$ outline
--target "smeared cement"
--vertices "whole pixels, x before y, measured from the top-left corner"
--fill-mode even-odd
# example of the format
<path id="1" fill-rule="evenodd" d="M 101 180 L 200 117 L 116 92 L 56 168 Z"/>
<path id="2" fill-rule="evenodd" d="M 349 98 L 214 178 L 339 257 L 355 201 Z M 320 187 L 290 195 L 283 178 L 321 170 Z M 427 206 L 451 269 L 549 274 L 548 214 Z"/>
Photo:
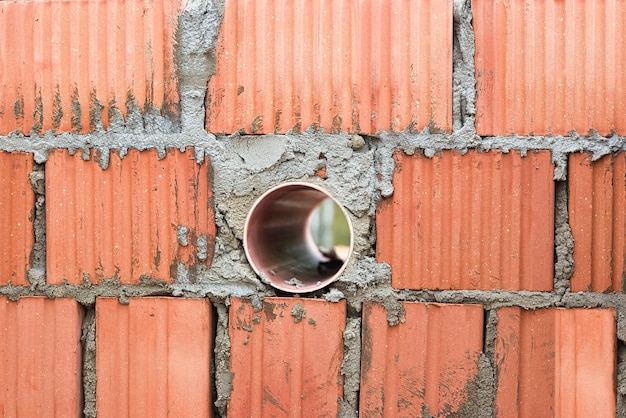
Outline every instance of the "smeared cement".
<path id="1" fill-rule="evenodd" d="M 341 368 L 341 373 L 344 379 L 344 396 L 340 403 L 339 415 L 343 417 L 357 418 L 357 412 L 359 407 L 358 402 L 359 400 L 358 395 L 360 387 L 360 370 L 361 348 L 361 319 L 352 317 L 347 319 L 346 323 L 346 327 L 343 332 L 344 348 L 344 356 Z"/>
<path id="2" fill-rule="evenodd" d="M 324 289 L 302 296 L 320 298 L 333 302 L 346 300 L 348 309 L 347 325 L 344 331 L 344 356 L 342 367 L 344 395 L 340 402 L 340 416 L 356 417 L 358 408 L 361 347 L 361 308 L 364 301 L 383 301 L 390 327 L 403 321 L 402 301 L 482 304 L 488 312 L 484 353 L 479 360 L 479 374 L 467 387 L 470 398 L 462 406 L 463 416 L 486 417 L 492 413 L 497 379 L 493 365 L 496 309 L 505 306 L 518 306 L 528 309 L 560 306 L 569 307 L 612 307 L 617 309 L 620 352 L 618 379 L 618 409 L 626 412 L 626 330 L 626 298 L 623 294 L 569 293 L 569 282 L 573 267 L 573 241 L 567 215 L 567 158 L 570 153 L 590 152 L 595 160 L 607 154 L 626 150 L 625 138 L 617 136 L 583 135 L 573 132 L 566 136 L 534 136 L 478 137 L 474 128 L 476 91 L 474 72 L 474 39 L 470 0 L 454 0 L 453 89 L 453 133 L 433 133 L 427 128 L 420 132 L 381 133 L 373 136 L 326 133 L 310 129 L 298 134 L 250 136 L 246 135 L 217 136 L 204 132 L 206 86 L 215 69 L 215 44 L 223 14 L 223 1 L 190 0 L 179 20 L 176 55 L 180 86 L 180 115 L 149 108 L 140 109 L 131 97 L 124 98 L 129 109 L 127 117 L 123 118 L 115 102 L 106 104 L 92 103 L 92 109 L 107 106 L 111 126 L 104 132 L 98 111 L 91 112 L 90 134 L 42 132 L 39 126 L 32 127 L 30 136 L 14 133 L 0 138 L 0 150 L 31 152 L 38 163 L 30 177 L 36 199 L 34 215 L 35 246 L 31 255 L 30 286 L 1 286 L 0 293 L 13 300 L 32 295 L 75 298 L 87 311 L 83 326 L 83 380 L 86 417 L 96 417 L 95 335 L 94 302 L 98 296 L 116 297 L 124 304 L 132 297 L 163 295 L 211 299 L 217 315 L 214 355 L 215 409 L 217 416 L 226 416 L 231 389 L 230 346 L 228 331 L 228 310 L 231 296 L 250 297 L 259 310 L 265 297 L 282 295 L 255 274 L 246 259 L 242 246 L 244 220 L 254 201 L 266 190 L 283 182 L 304 181 L 323 187 L 346 208 L 354 229 L 354 252 L 344 272 L 337 281 Z M 550 150 L 555 168 L 555 290 L 551 292 L 397 290 L 391 287 L 391 267 L 375 260 L 375 215 L 378 201 L 393 194 L 392 179 L 395 167 L 392 155 L 398 149 L 410 155 L 420 151 L 430 158 L 440 151 L 453 149 L 465 152 L 470 149 L 511 151 Z M 45 177 L 43 166 L 50 151 L 59 148 L 74 150 L 99 150 L 99 164 L 106 170 L 111 150 L 116 150 L 122 158 L 129 149 L 156 149 L 162 158 L 168 148 L 183 149 L 194 146 L 198 163 L 209 157 L 214 171 L 213 188 L 217 234 L 212 264 L 208 266 L 179 267 L 176 282 L 170 285 L 147 279 L 136 285 L 122 285 L 112 277 L 97 285 L 47 285 L 45 278 Z M 181 246 L 188 242 L 188 231 L 177 229 L 177 239 Z M 315 175 L 318 170 L 325 170 L 325 179 Z M 74 109 L 75 115 L 91 109 Z"/>

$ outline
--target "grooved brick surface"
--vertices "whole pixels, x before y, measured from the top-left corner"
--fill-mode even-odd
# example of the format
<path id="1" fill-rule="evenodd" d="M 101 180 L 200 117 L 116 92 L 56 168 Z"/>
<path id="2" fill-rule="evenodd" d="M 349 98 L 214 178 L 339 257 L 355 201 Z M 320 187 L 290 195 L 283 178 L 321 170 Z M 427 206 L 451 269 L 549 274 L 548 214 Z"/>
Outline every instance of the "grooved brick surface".
<path id="1" fill-rule="evenodd" d="M 626 113 L 622 112 L 626 105 L 626 50 L 623 46 L 626 42 L 626 4 L 621 0 L 586 1 L 574 0 L 472 0 L 473 26 L 476 40 L 475 59 L 477 85 L 476 126 L 478 135 L 506 135 L 515 133 L 521 135 L 568 134 L 572 129 L 586 135 L 593 128 L 603 135 L 610 135 L 613 130 L 620 135 L 626 135 Z"/>
<path id="2" fill-rule="evenodd" d="M 24 297 L 15 303 L 4 297 L 0 297 L 0 417 L 80 417 L 82 412 L 81 379 L 81 346 L 80 342 L 83 311 L 74 299 L 57 298 L 53 300 L 43 297 Z"/>
<path id="3" fill-rule="evenodd" d="M 40 133 L 52 129 L 58 132 L 85 132 L 108 126 L 112 118 L 125 117 L 132 110 L 169 116 L 178 114 L 178 86 L 174 63 L 174 42 L 178 15 L 187 0 L 145 0 L 103 1 L 72 0 L 68 1 L 0 1 L 0 84 L 2 91 L 0 98 L 0 135 L 17 130 L 27 135 L 33 132 Z"/>
<path id="4" fill-rule="evenodd" d="M 463 416 L 463 405 L 469 398 L 467 387 L 478 375 L 478 360 L 483 345 L 483 308 L 479 305 L 451 305 L 404 302 L 401 305 L 404 311 L 400 324 L 393 326 L 388 325 L 387 310 L 381 303 L 365 302 L 363 309 L 362 351 L 361 372 L 360 409 L 361 416 L 371 417 L 390 416 L 424 416 L 425 409 L 434 416 Z"/>
<path id="5" fill-rule="evenodd" d="M 464 155 L 457 151 L 443 151 L 430 159 L 421 154 L 411 156 L 395 153 L 396 169 L 393 177 L 394 195 L 382 201 L 376 218 L 377 232 L 377 259 L 392 266 L 392 287 L 415 289 L 468 289 L 551 290 L 553 286 L 554 202 L 553 168 L 549 151 L 529 152 L 525 158 L 515 151 L 505 154 L 496 151 L 482 152 L 471 150 Z"/>
<path id="6" fill-rule="evenodd" d="M 225 2 L 225 10 L 216 53 L 216 73 L 211 79 L 208 86 L 206 127 L 209 132 L 230 133 L 242 130 L 252 134 L 298 132 L 312 127 L 330 132 L 375 133 L 381 131 L 417 130 L 429 126 L 434 130 L 451 131 L 453 0 L 362 1 L 354 0 L 324 0 L 270 1 L 241 0 Z"/>
<path id="7" fill-rule="evenodd" d="M 624 261 L 626 257 L 626 153 L 605 156 L 592 163 L 590 154 L 571 154 L 569 160 L 569 219 L 574 240 L 574 272 L 570 282 L 572 292 L 585 291 L 603 292 L 612 290 L 618 292 L 623 290 L 623 282 L 626 277 L 626 266 Z"/>
<path id="8" fill-rule="evenodd" d="M 615 312 L 611 309 L 563 309 L 553 308 L 528 311 L 515 307 L 498 309 L 498 317 L 495 356 L 498 384 L 496 398 L 496 417 L 534 417 L 538 416 L 615 417 L 616 400 L 615 396 L 616 350 L 616 337 Z"/>
<path id="9" fill-rule="evenodd" d="M 150 298 L 131 298 L 128 305 L 123 305 L 115 298 L 97 298 L 96 303 L 96 370 L 98 378 L 96 407 L 99 417 L 213 417 L 209 369 L 212 355 L 213 327 L 213 316 L 209 300 L 203 299 Z"/>
<path id="10" fill-rule="evenodd" d="M 122 283 L 139 283 L 142 277 L 170 282 L 177 275 L 179 266 L 191 267 L 198 263 L 210 264 L 213 253 L 215 230 L 212 200 L 212 175 L 208 158 L 201 164 L 196 163 L 193 148 L 188 148 L 184 153 L 174 149 L 168 151 L 164 159 L 158 159 L 156 150 L 144 151 L 130 150 L 122 160 L 116 152 L 111 152 L 107 170 L 101 169 L 97 152 L 92 152 L 90 161 L 84 161 L 79 151 L 73 156 L 66 151 L 58 150 L 51 153 L 46 164 L 46 193 L 48 282 L 58 284 L 67 279 L 69 283 L 81 284 L 86 276 L 90 282 L 100 282 L 105 278 L 116 277 Z"/>
<path id="11" fill-rule="evenodd" d="M 16 152 L 8 152 L 0 151 L 0 260 L 0 285 L 6 285 L 9 281 L 14 285 L 27 285 L 27 271 L 30 267 L 30 256 L 34 243 L 33 220 L 35 208 L 35 196 L 30 184 L 29 175 L 33 168 L 34 163 L 32 154 Z"/>
<path id="12" fill-rule="evenodd" d="M 343 386 L 340 369 L 343 358 L 343 332 L 346 320 L 346 302 L 332 303 L 318 299 L 286 298 L 264 298 L 260 310 L 255 310 L 249 300 L 231 298 L 229 317 L 229 333 L 231 341 L 230 367 L 233 374 L 232 389 L 227 415 L 236 417 L 251 416 L 337 416 Z"/>

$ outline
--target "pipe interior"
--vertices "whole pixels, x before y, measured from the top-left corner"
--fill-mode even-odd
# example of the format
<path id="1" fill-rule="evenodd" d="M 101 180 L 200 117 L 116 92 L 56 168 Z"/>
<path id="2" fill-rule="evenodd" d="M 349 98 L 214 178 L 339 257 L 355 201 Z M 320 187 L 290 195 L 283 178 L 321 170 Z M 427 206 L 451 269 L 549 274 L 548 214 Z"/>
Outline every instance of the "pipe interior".
<path id="1" fill-rule="evenodd" d="M 333 281 L 344 268 L 352 248 L 352 229 L 345 211 L 334 198 L 324 191 L 311 185 L 296 183 L 279 186 L 265 193 L 255 204 L 248 215 L 244 235 L 244 249 L 253 269 L 276 288 L 291 292 L 305 292 L 319 289 Z M 341 237 L 337 244 L 329 238 L 328 228 L 340 229 Z M 333 219 L 327 222 L 332 214 Z"/>

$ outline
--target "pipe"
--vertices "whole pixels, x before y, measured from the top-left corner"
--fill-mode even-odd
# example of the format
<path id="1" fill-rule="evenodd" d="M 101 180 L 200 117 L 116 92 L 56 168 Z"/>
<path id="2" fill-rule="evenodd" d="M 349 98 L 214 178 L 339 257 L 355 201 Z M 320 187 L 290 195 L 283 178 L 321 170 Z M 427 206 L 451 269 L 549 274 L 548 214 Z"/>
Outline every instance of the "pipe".
<path id="1" fill-rule="evenodd" d="M 336 199 L 320 187 L 307 183 L 294 182 L 282 184 L 267 191 L 255 202 L 247 216 L 244 229 L 244 251 L 251 266 L 260 277 L 277 289 L 293 293 L 301 293 L 314 291 L 323 288 L 338 278 L 345 268 L 353 247 L 353 229 L 346 211 Z M 349 228 L 349 244 L 341 256 L 331 249 L 322 249 L 317 246 L 310 231 L 311 216 L 325 199 L 331 199 L 340 209 Z"/>

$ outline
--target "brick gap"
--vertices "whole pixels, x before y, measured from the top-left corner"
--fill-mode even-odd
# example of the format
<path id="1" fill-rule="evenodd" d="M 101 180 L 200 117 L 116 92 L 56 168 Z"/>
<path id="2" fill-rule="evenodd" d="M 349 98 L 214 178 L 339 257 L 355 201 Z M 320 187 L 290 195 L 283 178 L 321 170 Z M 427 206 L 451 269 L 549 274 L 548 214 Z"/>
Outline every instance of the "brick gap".
<path id="1" fill-rule="evenodd" d="M 212 407 L 214 416 L 219 418 L 219 411 L 216 403 L 218 392 L 217 394 L 216 373 L 216 361 L 217 351 L 216 347 L 217 343 L 217 331 L 219 323 L 218 318 L 218 310 L 214 304 L 217 302 L 211 301 L 210 306 L 212 322 L 211 327 L 213 333 L 210 337 L 213 342 L 213 352 L 210 356 L 209 372 L 209 376 L 211 393 L 210 398 L 212 401 Z"/>
<path id="2" fill-rule="evenodd" d="M 343 342 L 344 350 L 341 368 L 341 372 L 343 376 L 343 394 L 342 399 L 343 403 L 340 409 L 340 413 L 344 413 L 347 416 L 357 416 L 356 413 L 359 409 L 360 403 L 361 375 L 362 349 L 362 334 L 363 330 L 362 321 L 362 313 L 350 308 L 351 303 L 347 303 L 346 318 L 346 325 L 343 334 Z M 352 369 L 356 372 L 351 375 L 349 374 Z M 354 331 L 359 331 L 355 335 L 351 335 Z"/>
<path id="3" fill-rule="evenodd" d="M 224 302 L 212 299 L 211 304 L 213 308 L 214 316 L 214 327 L 212 364 L 210 370 L 211 383 L 212 383 L 213 406 L 216 417 L 227 416 L 227 409 L 233 387 L 232 382 L 233 374 L 230 367 L 230 354 L 231 344 L 229 332 L 229 311 L 230 307 Z"/>
<path id="4" fill-rule="evenodd" d="M 616 399 L 617 403 L 616 408 L 616 416 L 626 416 L 626 343 L 618 338 L 617 343 L 617 359 L 616 357 L 617 364 L 616 371 L 617 369 L 616 384 Z"/>
<path id="5" fill-rule="evenodd" d="M 452 47 L 452 78 L 453 86 L 452 109 L 452 118 L 453 130 L 461 129 L 467 124 L 473 128 L 473 120 L 475 116 L 476 87 L 474 58 L 475 44 L 474 30 L 472 24 L 471 0 L 455 0 L 453 8 Z"/>
<path id="6" fill-rule="evenodd" d="M 495 413 L 495 403 L 496 393 L 498 386 L 498 378 L 495 355 L 495 343 L 497 335 L 496 327 L 498 322 L 498 314 L 497 309 L 494 308 L 490 309 L 485 309 L 483 336 L 483 356 L 489 363 L 492 383 L 488 391 L 487 388 L 483 395 L 491 399 L 490 404 L 494 409 L 491 414 Z M 479 366 L 479 375 L 480 373 L 480 364 Z"/>
<path id="7" fill-rule="evenodd" d="M 41 286 L 45 285 L 46 277 L 46 213 L 45 190 L 45 164 L 34 164 L 33 169 L 29 175 L 30 184 L 35 196 L 35 204 L 30 215 L 30 219 L 33 225 L 34 243 L 29 258 L 30 268 L 27 272 L 28 281 L 35 286 Z"/>
<path id="8" fill-rule="evenodd" d="M 85 418 L 95 418 L 97 414 L 96 405 L 96 386 L 97 382 L 96 365 L 96 326 L 95 303 L 90 306 L 84 308 L 85 312 L 81 328 L 82 332 L 80 340 L 82 351 L 82 384 L 81 386 L 83 398 L 83 412 Z"/>
<path id="9" fill-rule="evenodd" d="M 490 314 L 491 310 L 485 308 L 484 304 L 483 306 L 483 340 L 482 351 L 483 353 L 487 353 L 488 341 L 488 326 L 490 318 Z"/>
<path id="10" fill-rule="evenodd" d="M 573 250 L 574 252 L 574 242 L 571 229 L 569 222 L 569 185 L 567 181 L 555 181 L 555 187 L 554 248 L 554 268 L 553 272 L 554 282 L 554 292 L 562 299 L 564 295 L 570 291 L 570 282 L 574 269 Z"/>

